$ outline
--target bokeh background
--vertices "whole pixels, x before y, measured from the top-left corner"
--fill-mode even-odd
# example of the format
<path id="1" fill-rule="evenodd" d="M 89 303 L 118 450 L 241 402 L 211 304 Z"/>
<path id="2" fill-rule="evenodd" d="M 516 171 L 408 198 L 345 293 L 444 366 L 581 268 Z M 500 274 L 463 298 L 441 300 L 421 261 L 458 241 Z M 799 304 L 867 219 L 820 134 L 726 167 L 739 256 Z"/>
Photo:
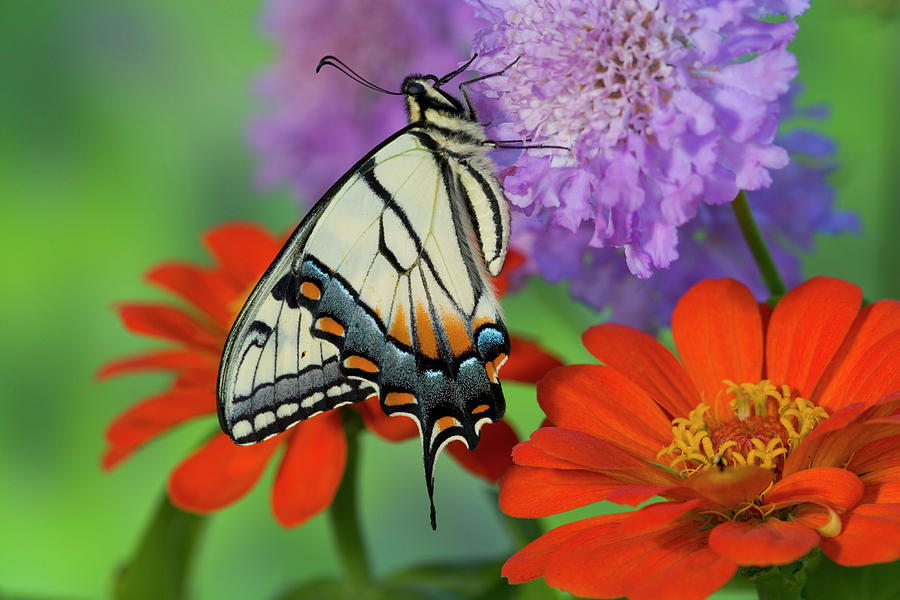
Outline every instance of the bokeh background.
<path id="1" fill-rule="evenodd" d="M 162 259 L 206 260 L 197 238 L 210 226 L 234 219 L 259 221 L 280 232 L 291 227 L 301 215 L 289 191 L 260 192 L 252 183 L 256 162 L 246 141 L 247 120 L 260 108 L 252 86 L 275 52 L 259 24 L 262 7 L 258 2 L 80 0 L 76 2 L 35 0 L 5 4 L 0 31 L 0 278 L 3 282 L 0 324 L 0 595 L 27 598 L 103 598 L 109 596 L 113 574 L 132 554 L 162 494 L 169 471 L 211 430 L 213 418 L 183 426 L 143 449 L 111 474 L 99 470 L 104 428 L 120 410 L 166 385 L 165 376 L 128 377 L 98 384 L 93 374 L 105 360 L 147 348 L 151 343 L 124 332 L 112 309 L 117 301 L 165 298 L 142 281 L 142 273 Z M 840 276 L 862 285 L 867 300 L 900 296 L 898 233 L 900 229 L 900 19 L 895 12 L 864 3 L 818 0 L 804 17 L 792 48 L 798 57 L 803 88 L 800 104 L 828 104 L 832 116 L 819 127 L 837 142 L 839 167 L 832 176 L 840 208 L 857 211 L 863 224 L 860 234 L 823 239 L 804 261 L 806 273 Z M 439 532 L 430 531 L 417 440 L 392 446 L 366 435 L 363 439 L 361 517 L 375 573 L 385 573 L 424 560 L 465 560 L 508 555 L 515 548 L 495 510 L 489 487 L 464 474 L 454 462 L 444 459 L 437 468 Z M 207 520 L 195 562 L 195 598 L 266 598 L 303 579 L 340 573 L 324 515 L 295 530 L 282 530 L 273 520 L 267 503 L 272 470 L 248 497 Z M 587 359 L 578 336 L 598 315 L 568 300 L 564 287 L 533 283 L 504 301 L 509 329 L 535 337 L 569 360 Z M 540 422 L 530 387 L 507 385 L 512 420 L 523 434 Z M 741 597 L 741 592 L 721 592 L 719 597 Z"/>

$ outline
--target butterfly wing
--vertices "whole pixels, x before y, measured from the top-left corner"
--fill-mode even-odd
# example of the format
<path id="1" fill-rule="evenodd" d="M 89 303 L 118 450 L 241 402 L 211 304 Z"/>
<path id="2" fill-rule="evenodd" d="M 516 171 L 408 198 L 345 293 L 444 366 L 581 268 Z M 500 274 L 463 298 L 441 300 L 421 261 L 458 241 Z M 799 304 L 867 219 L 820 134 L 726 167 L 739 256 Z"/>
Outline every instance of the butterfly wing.
<path id="1" fill-rule="evenodd" d="M 377 394 L 386 414 L 410 416 L 420 428 L 429 494 L 433 493 L 433 465 L 442 447 L 455 438 L 474 448 L 482 425 L 502 417 L 505 407 L 497 373 L 509 350 L 508 338 L 487 274 L 487 267 L 476 246 L 505 249 L 505 241 L 488 240 L 491 223 L 501 222 L 505 215 L 491 216 L 493 198 L 480 197 L 470 165 L 434 148 L 426 134 L 407 127 L 362 160 L 307 215 L 251 295 L 228 337 L 219 376 L 219 411 L 222 428 L 238 443 L 258 442 L 316 413 Z M 498 271 L 496 251 L 489 260 Z"/>
<path id="2" fill-rule="evenodd" d="M 319 321 L 311 308 L 322 291 L 301 279 L 296 267 L 297 261 L 326 204 L 320 202 L 300 224 L 252 292 L 235 322 L 227 339 L 219 372 L 217 391 L 219 420 L 222 428 L 237 444 L 245 445 L 262 441 L 313 415 L 336 406 L 364 399 L 376 391 L 356 378 L 347 378 L 338 365 L 340 353 L 334 343 L 315 334 L 318 328 L 328 328 L 328 321 Z"/>

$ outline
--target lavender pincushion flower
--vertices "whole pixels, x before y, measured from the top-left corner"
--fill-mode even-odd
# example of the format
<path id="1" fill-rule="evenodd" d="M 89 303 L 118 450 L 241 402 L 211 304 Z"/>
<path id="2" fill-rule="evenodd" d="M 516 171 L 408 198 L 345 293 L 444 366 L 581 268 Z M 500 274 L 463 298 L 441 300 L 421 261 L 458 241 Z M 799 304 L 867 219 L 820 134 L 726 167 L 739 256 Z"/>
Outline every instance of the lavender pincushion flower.
<path id="1" fill-rule="evenodd" d="M 529 258 L 519 274 L 519 279 L 538 274 L 551 281 L 568 280 L 572 296 L 599 310 L 610 309 L 610 320 L 655 333 L 666 325 L 676 302 L 692 285 L 705 278 L 729 277 L 743 281 L 761 301 L 769 296 L 729 206 L 701 206 L 695 217 L 680 229 L 679 260 L 668 269 L 656 271 L 649 280 L 638 279 L 629 273 L 618 251 L 590 247 L 592 228 L 586 223 L 575 234 L 560 226 L 547 226 L 536 219 L 522 216 L 515 221 L 513 244 Z M 777 137 L 775 141 L 789 151 L 791 162 L 787 167 L 773 173 L 773 184 L 768 188 L 748 193 L 748 201 L 774 259 L 789 289 L 802 281 L 798 253 L 811 250 L 816 234 L 834 234 L 858 230 L 858 221 L 855 215 L 834 210 L 834 193 L 826 178 L 834 168 L 834 145 L 828 138 L 810 129 L 793 129 Z M 793 106 L 796 89 L 782 97 L 782 116 L 821 120 L 826 114 L 821 108 L 798 110 Z"/>
<path id="2" fill-rule="evenodd" d="M 263 26 L 276 39 L 278 56 L 275 64 L 262 79 L 258 88 L 269 106 L 252 122 L 249 134 L 251 143 L 260 155 L 259 183 L 265 187 L 286 183 L 291 184 L 308 204 L 317 198 L 371 147 L 407 123 L 401 103 L 396 97 L 376 93 L 335 72 L 313 73 L 322 55 L 333 53 L 371 80 L 389 88 L 398 88 L 403 77 L 416 70 L 451 70 L 470 55 L 471 37 L 485 23 L 476 18 L 473 8 L 459 1 L 423 0 L 416 3 L 393 0 L 361 3 L 356 0 L 267 0 Z"/>
<path id="3" fill-rule="evenodd" d="M 505 112 L 506 122 L 494 124 L 494 137 L 532 140 L 567 146 L 572 151 L 527 151 L 501 174 L 511 203 L 548 223 L 582 233 L 584 223 L 591 224 L 591 247 L 623 246 L 629 271 L 644 278 L 678 258 L 678 228 L 693 219 L 702 205 L 721 205 L 733 200 L 739 190 L 757 190 L 771 184 L 770 169 L 782 169 L 788 162 L 787 152 L 773 142 L 779 119 L 779 100 L 796 73 L 796 59 L 785 49 L 797 30 L 795 21 L 767 22 L 760 18 L 777 12 L 794 18 L 809 4 L 794 0 L 523 0 L 469 0 L 492 25 L 477 36 L 475 50 L 480 53 L 476 68 L 484 73 L 500 70 L 519 59 L 503 76 L 486 79 L 478 91 Z"/>

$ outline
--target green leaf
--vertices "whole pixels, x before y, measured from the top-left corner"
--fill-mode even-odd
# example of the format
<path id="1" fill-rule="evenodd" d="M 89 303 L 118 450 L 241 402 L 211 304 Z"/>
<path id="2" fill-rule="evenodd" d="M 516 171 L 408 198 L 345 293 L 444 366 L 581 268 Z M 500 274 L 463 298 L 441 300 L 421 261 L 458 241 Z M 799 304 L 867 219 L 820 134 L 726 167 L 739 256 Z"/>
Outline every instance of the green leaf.
<path id="1" fill-rule="evenodd" d="M 161 598 L 180 600 L 189 597 L 188 582 L 196 546 L 205 523 L 205 516 L 184 512 L 171 504 L 168 497 L 164 496 L 152 520 L 145 531 L 134 556 L 120 571 L 115 578 L 113 586 L 113 597 L 117 600 L 157 600 Z"/>
<path id="2" fill-rule="evenodd" d="M 805 600 L 833 600 L 865 598 L 867 600 L 894 600 L 900 597 L 900 562 L 872 565 L 861 567 L 843 567 L 824 557 L 821 563 L 809 572 L 804 594 Z"/>

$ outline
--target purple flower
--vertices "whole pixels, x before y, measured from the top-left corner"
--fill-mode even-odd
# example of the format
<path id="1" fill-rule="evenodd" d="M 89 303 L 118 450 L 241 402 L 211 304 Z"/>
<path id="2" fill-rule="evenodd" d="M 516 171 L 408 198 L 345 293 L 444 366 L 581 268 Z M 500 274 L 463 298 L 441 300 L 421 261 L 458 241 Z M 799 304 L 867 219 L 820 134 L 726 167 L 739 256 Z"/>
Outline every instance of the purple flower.
<path id="1" fill-rule="evenodd" d="M 389 89 L 398 89 L 403 77 L 414 71 L 450 71 L 470 56 L 471 38 L 484 23 L 475 17 L 473 8 L 461 2 L 427 0 L 411 3 L 400 0 L 382 0 L 364 5 L 355 0 L 268 0 L 263 25 L 277 41 L 276 65 L 263 77 L 258 89 L 269 104 L 250 126 L 250 140 L 262 159 L 257 179 L 263 187 L 286 183 L 292 185 L 308 203 L 318 197 L 370 148 L 407 123 L 402 103 L 397 97 L 376 93 L 332 70 L 313 72 L 322 55 L 334 54 L 370 80 Z"/>
<path id="2" fill-rule="evenodd" d="M 504 122 L 494 124 L 492 135 L 497 138 L 526 139 L 569 147 L 571 151 L 528 151 L 501 173 L 510 202 L 547 223 L 565 228 L 581 238 L 590 227 L 590 247 L 621 247 L 630 271 L 643 279 L 677 259 L 678 230 L 696 216 L 701 207 L 728 204 L 740 190 L 757 190 L 771 185 L 770 169 L 785 168 L 788 153 L 773 142 L 779 119 L 779 101 L 796 73 L 796 59 L 785 49 L 798 28 L 794 20 L 764 21 L 761 17 L 779 13 L 793 18 L 807 8 L 809 2 L 792 0 L 539 0 L 469 0 L 493 26 L 480 32 L 474 47 L 481 54 L 475 66 L 483 73 L 499 71 L 519 59 L 504 75 L 486 79 L 477 90 L 506 113 Z"/>
<path id="3" fill-rule="evenodd" d="M 594 248 L 590 244 L 593 234 L 591 226 L 585 222 L 575 234 L 560 226 L 547 226 L 533 218 L 520 218 L 514 224 L 514 245 L 529 258 L 519 278 L 538 273 L 550 281 L 568 280 L 572 296 L 599 310 L 611 310 L 610 320 L 653 332 L 667 325 L 675 303 L 692 285 L 705 278 L 731 277 L 743 281 L 761 301 L 768 296 L 751 255 L 743 239 L 730 205 L 708 206 L 701 204 L 694 218 L 679 229 L 678 261 L 669 268 L 655 272 L 650 279 L 642 280 L 631 275 L 620 257 L 621 251 Z M 802 279 L 797 253 L 812 250 L 815 234 L 835 234 L 859 229 L 855 215 L 834 211 L 834 193 L 826 178 L 834 168 L 834 145 L 827 137 L 808 129 L 792 129 L 776 138 L 777 143 L 789 151 L 791 160 L 788 166 L 773 173 L 771 187 L 748 193 L 748 201 L 774 259 L 789 288 L 799 284 Z M 826 112 L 818 108 L 796 111 L 791 105 L 794 92 L 782 96 L 782 116 L 823 119 Z"/>

